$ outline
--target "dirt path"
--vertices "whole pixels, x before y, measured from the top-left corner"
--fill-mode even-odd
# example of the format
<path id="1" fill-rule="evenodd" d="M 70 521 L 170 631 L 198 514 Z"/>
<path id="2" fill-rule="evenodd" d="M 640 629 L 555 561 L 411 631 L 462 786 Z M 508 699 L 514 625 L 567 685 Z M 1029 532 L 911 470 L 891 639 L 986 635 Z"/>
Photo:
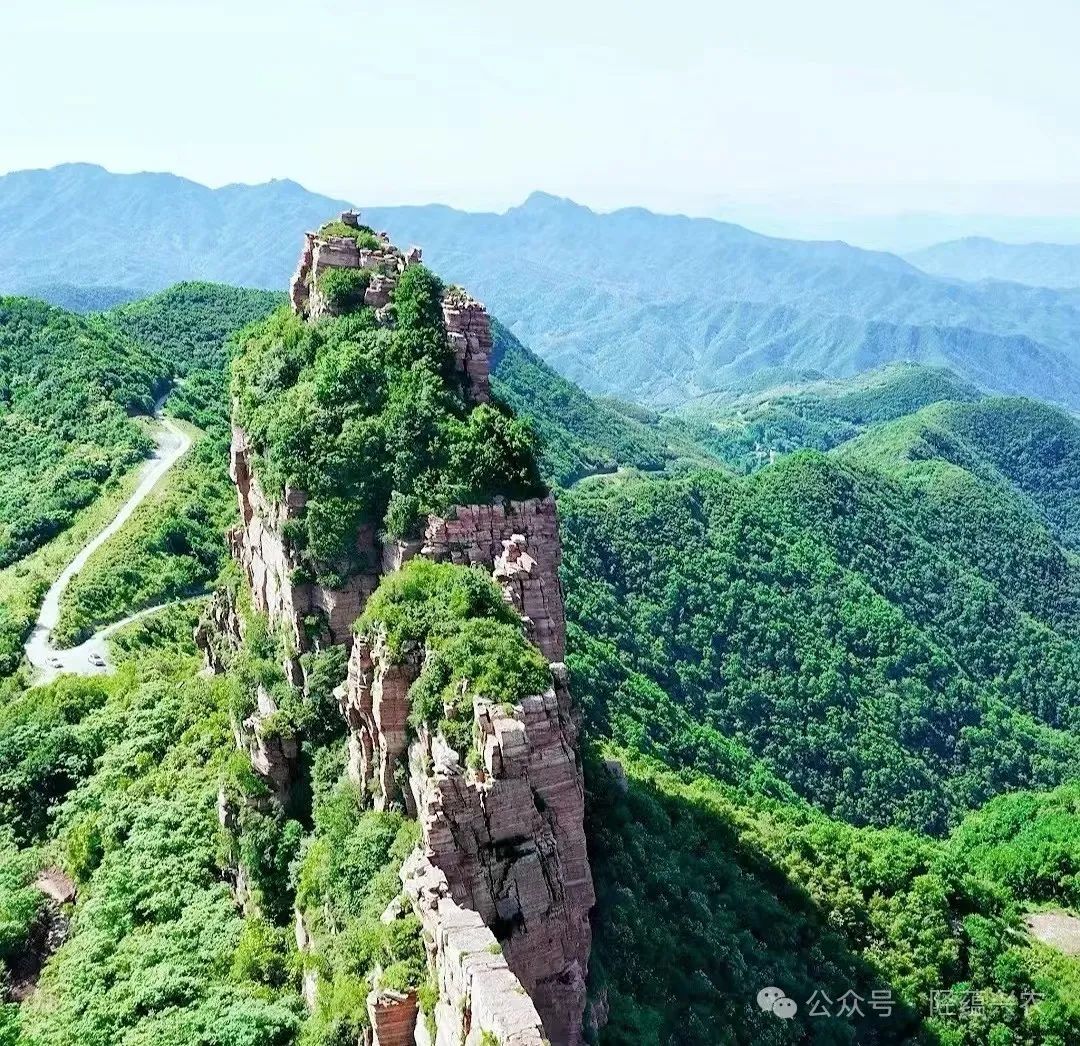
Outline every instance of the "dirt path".
<path id="1" fill-rule="evenodd" d="M 159 415 L 164 397 L 154 406 L 159 428 L 156 434 L 157 449 L 141 467 L 140 480 L 135 490 L 110 523 L 84 546 L 49 589 L 45 597 L 34 628 L 24 648 L 26 659 L 35 670 L 35 683 L 45 683 L 65 672 L 83 675 L 103 674 L 111 671 L 106 642 L 108 636 L 131 622 L 164 608 L 160 607 L 149 608 L 104 628 L 78 647 L 62 650 L 53 647 L 50 635 L 59 618 L 61 597 L 72 579 L 85 565 L 92 554 L 120 529 L 158 482 L 191 446 L 192 439 L 171 420 Z"/>

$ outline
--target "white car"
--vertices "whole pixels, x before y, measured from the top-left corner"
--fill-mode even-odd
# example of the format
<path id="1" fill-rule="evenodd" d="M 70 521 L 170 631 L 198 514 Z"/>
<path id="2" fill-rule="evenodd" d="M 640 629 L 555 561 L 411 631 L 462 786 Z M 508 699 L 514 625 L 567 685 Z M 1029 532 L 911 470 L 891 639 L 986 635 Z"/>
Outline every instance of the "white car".
<path id="1" fill-rule="evenodd" d="M 90 664 L 96 667 L 106 667 L 106 662 L 98 653 L 93 653 L 89 655 L 89 659 Z"/>
<path id="2" fill-rule="evenodd" d="M 57 656 L 52 656 L 47 659 L 48 666 L 54 669 L 61 669 L 63 666 L 62 662 Z"/>

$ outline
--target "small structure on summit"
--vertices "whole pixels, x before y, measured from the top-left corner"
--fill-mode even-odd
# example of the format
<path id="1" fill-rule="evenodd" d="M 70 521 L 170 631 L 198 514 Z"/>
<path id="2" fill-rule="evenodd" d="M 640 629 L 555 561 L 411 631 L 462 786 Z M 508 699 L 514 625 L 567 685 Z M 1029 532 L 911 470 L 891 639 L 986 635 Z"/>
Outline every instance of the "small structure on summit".
<path id="1" fill-rule="evenodd" d="M 379 310 L 387 308 L 401 271 L 422 261 L 422 250 L 414 245 L 405 252 L 394 246 L 385 232 L 378 232 L 361 223 L 359 211 L 347 210 L 315 232 L 306 232 L 304 246 L 290 284 L 290 299 L 294 312 L 312 320 L 344 313 L 363 305 Z M 446 290 L 442 305 L 447 334 L 459 370 L 467 377 L 476 403 L 490 401 L 489 362 L 493 343 L 488 315 L 485 306 L 454 285 Z"/>

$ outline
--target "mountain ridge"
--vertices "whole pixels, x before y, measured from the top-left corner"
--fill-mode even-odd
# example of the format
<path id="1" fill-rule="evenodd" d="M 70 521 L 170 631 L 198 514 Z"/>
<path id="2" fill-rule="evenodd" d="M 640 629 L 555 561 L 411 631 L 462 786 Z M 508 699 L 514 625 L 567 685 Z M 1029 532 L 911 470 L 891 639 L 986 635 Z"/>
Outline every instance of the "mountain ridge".
<path id="1" fill-rule="evenodd" d="M 1080 287 L 1080 245 L 1042 241 L 1023 243 L 1007 243 L 983 236 L 971 236 L 943 242 L 906 255 L 907 260 L 928 273 L 969 281 L 1003 281 L 1053 289 L 1074 290 Z"/>
<path id="2" fill-rule="evenodd" d="M 771 366 L 799 367 L 839 377 L 901 359 L 948 367 L 990 391 L 1037 396 L 1080 408 L 1080 291 L 1030 287 L 1015 283 L 975 284 L 927 274 L 897 255 L 863 250 L 838 241 L 784 240 L 711 219 L 655 214 L 636 207 L 601 213 L 552 194 L 537 192 L 503 214 L 466 212 L 439 205 L 367 209 L 364 219 L 404 243 L 423 243 L 429 262 L 453 281 L 473 287 L 518 338 L 587 391 L 671 407 Z M 99 167 L 72 166 L 0 177 L 0 287 L 14 290 L 57 283 L 140 287 L 146 293 L 188 278 L 280 288 L 291 273 L 295 241 L 341 204 L 287 180 L 212 189 L 169 174 L 113 175 Z"/>

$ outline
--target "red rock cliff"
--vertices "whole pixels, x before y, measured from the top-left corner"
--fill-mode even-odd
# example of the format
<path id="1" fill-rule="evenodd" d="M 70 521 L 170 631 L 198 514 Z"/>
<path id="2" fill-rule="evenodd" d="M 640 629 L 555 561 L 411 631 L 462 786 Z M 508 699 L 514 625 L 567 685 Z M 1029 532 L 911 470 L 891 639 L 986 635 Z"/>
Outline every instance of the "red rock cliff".
<path id="1" fill-rule="evenodd" d="M 401 873 L 406 893 L 424 923 L 441 998 L 435 1014 L 438 1046 L 478 1043 L 485 1030 L 513 1046 L 574 1046 L 581 1042 L 590 941 L 588 913 L 595 900 L 583 829 L 583 779 L 577 755 L 577 728 L 563 665 L 565 633 L 557 511 L 553 497 L 457 507 L 442 517 L 429 517 L 422 540 L 381 545 L 371 527 L 356 533 L 356 549 L 367 566 L 336 589 L 312 582 L 288 536 L 288 524 L 305 511 L 305 493 L 288 489 L 281 500 L 268 499 L 251 467 L 252 449 L 242 429 L 233 433 L 231 468 L 243 520 L 232 536 L 233 552 L 247 576 L 255 608 L 289 631 L 298 652 L 332 642 L 351 646 L 348 678 L 336 691 L 349 728 L 349 774 L 371 790 L 379 809 L 398 803 L 421 822 L 423 842 Z M 440 737 L 423 730 L 410 744 L 408 691 L 423 665 L 424 650 L 415 649 L 393 664 L 379 635 L 353 638 L 353 627 L 380 578 L 416 554 L 489 570 L 522 617 L 528 634 L 552 664 L 553 687 L 509 710 L 494 707 L 477 694 L 472 710 L 483 741 L 482 766 L 468 769 Z M 385 278 L 368 287 L 367 303 L 380 310 L 389 300 L 395 273 L 420 259 L 417 248 L 401 253 L 382 235 L 378 252 L 366 251 L 351 240 L 308 234 L 290 293 L 295 312 L 314 320 L 332 311 L 319 292 L 319 273 L 333 267 L 367 267 L 376 253 Z M 455 287 L 443 299 L 443 315 L 458 371 L 475 402 L 489 399 L 490 326 L 485 308 Z M 412 1025 L 418 1042 L 425 1037 L 413 997 L 372 995 L 373 1046 L 406 1040 Z M 284 795 L 290 752 L 267 760 L 255 717 L 238 728 L 238 745 L 250 749 L 253 765 Z M 221 602 L 205 620 L 198 635 L 213 668 L 221 633 L 239 634 L 234 608 Z M 303 682 L 297 661 L 286 669 L 298 686 Z"/>

